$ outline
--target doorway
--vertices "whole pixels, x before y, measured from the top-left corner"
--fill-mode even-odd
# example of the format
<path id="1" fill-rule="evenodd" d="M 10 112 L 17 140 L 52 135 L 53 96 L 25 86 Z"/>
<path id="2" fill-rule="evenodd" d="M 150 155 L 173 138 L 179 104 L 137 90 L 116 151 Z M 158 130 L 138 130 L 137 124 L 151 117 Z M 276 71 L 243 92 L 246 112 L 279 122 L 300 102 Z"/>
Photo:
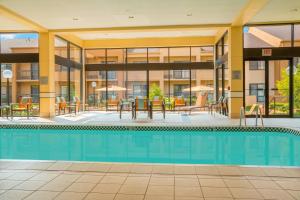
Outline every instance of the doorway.
<path id="1" fill-rule="evenodd" d="M 288 58 L 289 59 L 275 59 L 253 60 L 249 60 L 245 61 L 244 66 L 245 75 L 244 84 L 244 102 L 246 111 L 250 111 L 256 103 L 263 107 L 263 115 L 266 117 L 292 117 L 293 113 L 292 112 L 293 103 L 292 102 L 292 90 L 290 90 L 292 83 L 291 77 L 290 76 L 292 63 L 292 59 Z M 250 115 L 255 113 L 249 113 Z"/>

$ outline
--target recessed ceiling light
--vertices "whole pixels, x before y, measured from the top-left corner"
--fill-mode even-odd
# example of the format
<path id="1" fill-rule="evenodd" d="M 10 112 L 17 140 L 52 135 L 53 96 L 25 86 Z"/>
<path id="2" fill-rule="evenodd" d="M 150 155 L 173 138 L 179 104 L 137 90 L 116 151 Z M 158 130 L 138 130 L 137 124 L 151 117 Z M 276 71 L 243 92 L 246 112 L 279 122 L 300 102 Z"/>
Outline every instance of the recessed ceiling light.
<path id="1" fill-rule="evenodd" d="M 190 17 L 194 14 L 191 13 L 188 13 L 186 16 Z"/>
<path id="2" fill-rule="evenodd" d="M 131 19 L 134 19 L 134 16 L 130 16 L 127 18 Z"/>
<path id="3" fill-rule="evenodd" d="M 289 11 L 291 12 L 298 12 L 300 10 L 298 8 L 294 8 Z"/>
<path id="4" fill-rule="evenodd" d="M 73 20 L 74 21 L 78 21 L 79 19 L 74 17 Z"/>

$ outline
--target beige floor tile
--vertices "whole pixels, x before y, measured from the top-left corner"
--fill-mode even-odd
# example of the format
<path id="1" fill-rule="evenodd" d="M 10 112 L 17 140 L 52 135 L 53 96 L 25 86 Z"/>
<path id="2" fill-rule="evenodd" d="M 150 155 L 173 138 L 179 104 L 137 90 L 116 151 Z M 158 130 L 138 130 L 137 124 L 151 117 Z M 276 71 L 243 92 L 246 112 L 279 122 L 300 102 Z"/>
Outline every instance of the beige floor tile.
<path id="1" fill-rule="evenodd" d="M 288 177 L 289 175 L 284 169 L 280 168 L 263 168 L 264 172 L 267 176 L 274 176 L 281 177 L 279 176 L 284 177 Z"/>
<path id="2" fill-rule="evenodd" d="M 285 191 L 287 192 L 297 200 L 300 200 L 300 191 L 288 190 Z"/>
<path id="3" fill-rule="evenodd" d="M 191 197 L 189 196 L 194 197 L 203 197 L 200 187 L 179 187 L 175 186 L 175 197 L 180 196 Z"/>
<path id="4" fill-rule="evenodd" d="M 53 172 L 51 173 L 43 172 L 41 173 L 40 173 L 36 175 L 29 179 L 29 180 L 36 181 L 50 181 L 57 177 L 60 173 Z"/>
<path id="5" fill-rule="evenodd" d="M 242 174 L 242 172 L 241 172 L 239 167 L 231 166 L 217 166 L 217 170 L 218 169 L 220 175 L 233 176 L 241 176 Z"/>
<path id="6" fill-rule="evenodd" d="M 68 192 L 63 192 L 59 194 L 55 199 L 56 200 L 80 200 L 84 199 L 87 194 L 88 193 L 84 193 Z"/>
<path id="7" fill-rule="evenodd" d="M 34 192 L 29 196 L 24 200 L 51 200 L 55 198 L 59 193 L 59 192 L 43 191 L 38 191 Z"/>
<path id="8" fill-rule="evenodd" d="M 250 180 L 251 184 L 256 188 L 269 189 L 280 189 L 280 187 L 276 184 L 277 183 L 273 181 L 257 180 Z"/>
<path id="9" fill-rule="evenodd" d="M 104 176 L 94 175 L 85 174 L 83 175 L 78 179 L 77 178 L 76 182 L 87 183 L 95 183 L 95 184 L 100 182 L 103 177 Z"/>
<path id="10" fill-rule="evenodd" d="M 109 172 L 125 173 L 129 173 L 130 172 L 133 165 L 129 164 L 113 164 L 109 170 Z"/>
<path id="11" fill-rule="evenodd" d="M 48 168 L 48 170 L 59 170 L 57 171 L 62 170 L 66 170 L 73 164 L 70 162 L 57 162 L 55 163 Z"/>
<path id="12" fill-rule="evenodd" d="M 276 181 L 276 183 L 280 185 L 280 187 L 284 188 L 282 189 L 295 190 L 300 190 L 300 182 L 298 181 Z"/>
<path id="13" fill-rule="evenodd" d="M 153 168 L 152 173 L 165 174 L 174 174 L 174 166 L 170 165 L 154 165 Z"/>
<path id="14" fill-rule="evenodd" d="M 226 187 L 225 183 L 224 183 L 223 179 L 199 179 L 201 187 Z"/>
<path id="15" fill-rule="evenodd" d="M 269 177 L 266 177 L 252 176 L 247 176 L 246 178 L 249 180 L 263 180 L 270 181 L 273 180 Z"/>
<path id="16" fill-rule="evenodd" d="M 8 178 L 8 177 L 13 175 L 13 172 L 0 172 L 0 180 Z"/>
<path id="17" fill-rule="evenodd" d="M 87 171 L 102 172 L 108 172 L 111 166 L 111 164 L 99 163 L 93 163 L 88 167 Z"/>
<path id="18" fill-rule="evenodd" d="M 197 166 L 195 167 L 196 171 L 197 174 L 206 175 L 219 175 L 219 173 L 216 167 L 214 166 Z"/>
<path id="19" fill-rule="evenodd" d="M 114 200 L 142 200 L 144 199 L 144 195 L 135 195 L 121 194 L 117 194 Z"/>
<path id="20" fill-rule="evenodd" d="M 69 171 L 87 171 L 92 164 L 90 163 L 74 163 L 69 167 L 66 169 Z"/>
<path id="21" fill-rule="evenodd" d="M 93 189 L 92 192 L 103 193 L 109 193 L 114 194 L 118 192 L 121 186 L 120 184 L 105 184 L 99 183 L 101 184 L 97 184 Z"/>
<path id="22" fill-rule="evenodd" d="M 96 185 L 95 183 L 73 183 L 73 184 L 69 186 L 66 190 L 66 191 L 73 192 L 80 192 L 84 193 L 85 192 L 87 193 L 91 191 Z"/>
<path id="23" fill-rule="evenodd" d="M 266 189 L 258 189 L 259 193 L 263 195 L 262 196 L 266 199 L 279 200 L 293 200 L 293 199 L 290 194 L 286 191 L 282 190 Z"/>
<path id="24" fill-rule="evenodd" d="M 33 163 L 34 164 L 28 166 L 27 169 L 38 170 L 45 170 L 49 168 L 50 166 L 54 164 L 54 162 L 37 162 Z"/>
<path id="25" fill-rule="evenodd" d="M 63 191 L 67 188 L 72 184 L 71 182 L 67 182 L 55 181 L 50 181 L 50 182 L 40 188 L 39 189 L 39 190 L 46 191 L 52 191 L 56 192 Z"/>
<path id="26" fill-rule="evenodd" d="M 0 189 L 5 190 L 10 189 L 21 183 L 22 183 L 22 181 L 10 180 L 1 180 L 0 183 Z"/>
<path id="27" fill-rule="evenodd" d="M 175 196 L 175 200 L 204 200 L 204 198 L 200 197 L 187 197 L 179 196 Z"/>
<path id="28" fill-rule="evenodd" d="M 53 180 L 53 181 L 64 182 L 74 182 L 81 176 L 78 174 L 62 174 L 60 175 L 54 179 Z"/>
<path id="29" fill-rule="evenodd" d="M 187 166 L 175 165 L 174 168 L 174 173 L 177 174 L 196 174 L 196 170 L 194 166 Z"/>
<path id="30" fill-rule="evenodd" d="M 175 186 L 188 186 L 192 187 L 196 186 L 194 187 L 200 186 L 199 183 L 198 179 L 183 178 L 179 178 L 175 177 Z"/>
<path id="31" fill-rule="evenodd" d="M 153 166 L 151 165 L 133 165 L 131 169 L 131 173 L 152 173 Z"/>
<path id="32" fill-rule="evenodd" d="M 125 182 L 126 178 L 125 176 L 114 176 L 106 175 L 108 176 L 104 176 L 100 182 L 101 183 L 110 183 L 119 184 L 123 184 Z"/>
<path id="33" fill-rule="evenodd" d="M 174 197 L 172 196 L 165 196 L 151 195 L 146 195 L 144 199 L 145 200 L 174 200 Z"/>
<path id="34" fill-rule="evenodd" d="M 86 196 L 85 200 L 113 200 L 115 196 L 115 194 L 111 194 L 95 193 L 90 193 Z"/>
<path id="35" fill-rule="evenodd" d="M 244 198 L 255 199 L 263 199 L 261 195 L 254 189 L 242 188 L 229 188 L 234 198 L 242 198 L 246 199 Z"/>
<path id="36" fill-rule="evenodd" d="M 228 188 L 229 187 L 244 188 L 253 188 L 253 187 L 248 180 L 231 179 L 230 179 L 224 179 L 224 181 Z"/>
<path id="37" fill-rule="evenodd" d="M 20 184 L 15 187 L 14 188 L 14 189 L 21 190 L 37 190 L 41 187 L 47 183 L 43 181 L 24 181 L 24 182 Z"/>
<path id="38" fill-rule="evenodd" d="M 19 181 L 31 179 L 30 178 L 37 174 L 36 172 L 18 172 L 20 173 L 16 173 L 13 175 L 8 177 L 7 180 L 19 180 Z"/>
<path id="39" fill-rule="evenodd" d="M 147 185 L 122 185 L 119 191 L 119 193 L 124 194 L 145 194 L 147 189 Z"/>
<path id="40" fill-rule="evenodd" d="M 149 184 L 149 185 L 153 185 L 168 186 L 173 186 L 174 184 L 174 177 L 158 178 L 160 177 L 151 177 Z"/>
<path id="41" fill-rule="evenodd" d="M 15 190 L 8 190 L 8 191 L 0 195 L 0 200 L 20 200 L 24 199 L 24 198 L 32 193 L 32 191 Z"/>
<path id="42" fill-rule="evenodd" d="M 300 178 L 300 169 L 298 168 L 285 168 L 284 170 L 291 176 L 293 177 L 297 177 Z"/>
<path id="43" fill-rule="evenodd" d="M 148 187 L 146 194 L 147 195 L 151 195 L 168 196 L 174 196 L 174 186 L 151 186 L 153 185 L 149 186 Z"/>
<path id="44" fill-rule="evenodd" d="M 252 199 L 240 199 L 226 198 L 205 198 L 205 200 L 254 200 Z"/>
<path id="45" fill-rule="evenodd" d="M 247 176 L 264 176 L 266 175 L 263 170 L 262 168 L 252 167 L 240 167 L 240 172 L 241 170 L 242 175 Z"/>
<path id="46" fill-rule="evenodd" d="M 201 187 L 203 195 L 205 199 L 208 198 L 231 198 L 232 196 L 230 192 L 227 188 L 223 188 L 209 187 Z"/>
<path id="47" fill-rule="evenodd" d="M 136 185 L 147 185 L 149 183 L 150 177 L 127 177 L 127 178 L 124 183 L 124 184 L 129 185 L 127 184 Z"/>

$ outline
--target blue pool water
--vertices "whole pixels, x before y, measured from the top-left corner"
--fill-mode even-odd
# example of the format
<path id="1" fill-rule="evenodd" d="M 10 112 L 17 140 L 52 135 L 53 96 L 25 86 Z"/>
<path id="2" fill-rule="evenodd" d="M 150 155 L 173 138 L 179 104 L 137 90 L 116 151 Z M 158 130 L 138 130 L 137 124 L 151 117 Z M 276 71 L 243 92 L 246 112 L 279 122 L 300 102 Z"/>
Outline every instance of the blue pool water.
<path id="1" fill-rule="evenodd" d="M 226 132 L 182 131 L 137 131 L 83 130 L 16 129 L 0 129 L 0 159 L 23 159 L 46 160 L 98 161 L 119 162 L 167 163 L 220 164 L 255 165 L 300 166 L 300 136 L 295 135 L 288 133 L 266 132 L 236 132 L 232 133 Z"/>

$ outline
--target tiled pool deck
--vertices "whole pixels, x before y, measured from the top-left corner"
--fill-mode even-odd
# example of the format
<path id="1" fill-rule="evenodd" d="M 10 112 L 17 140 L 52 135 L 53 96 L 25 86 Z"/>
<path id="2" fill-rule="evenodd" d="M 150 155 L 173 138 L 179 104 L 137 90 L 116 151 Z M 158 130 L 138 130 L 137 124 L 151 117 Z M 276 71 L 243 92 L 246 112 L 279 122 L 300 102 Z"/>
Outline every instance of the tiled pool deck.
<path id="1" fill-rule="evenodd" d="M 300 200 L 300 168 L 235 166 L 201 165 L 144 164 L 122 163 L 100 163 L 49 161 L 22 161 L 0 160 L 0 200 L 17 200 L 21 199 L 32 200 L 41 200 L 56 199 L 75 200 L 79 199 L 94 200 L 199 200 L 265 199 Z M 145 113 L 141 113 L 138 120 L 131 120 L 130 113 L 125 113 L 121 121 L 117 112 L 86 112 L 75 116 L 71 115 L 60 116 L 51 120 L 39 118 L 15 118 L 11 120 L 0 118 L 0 124 L 50 124 L 103 125 L 154 126 L 158 125 L 163 126 L 235 126 L 239 125 L 239 120 L 232 120 L 219 115 L 212 116 L 206 113 L 195 113 L 191 115 L 172 113 L 167 113 L 165 121 L 160 113 L 154 113 L 154 120 L 148 120 Z M 264 119 L 265 126 L 288 127 L 300 130 L 300 119 Z M 251 126 L 255 124 L 255 119 L 248 119 L 247 123 Z"/>

